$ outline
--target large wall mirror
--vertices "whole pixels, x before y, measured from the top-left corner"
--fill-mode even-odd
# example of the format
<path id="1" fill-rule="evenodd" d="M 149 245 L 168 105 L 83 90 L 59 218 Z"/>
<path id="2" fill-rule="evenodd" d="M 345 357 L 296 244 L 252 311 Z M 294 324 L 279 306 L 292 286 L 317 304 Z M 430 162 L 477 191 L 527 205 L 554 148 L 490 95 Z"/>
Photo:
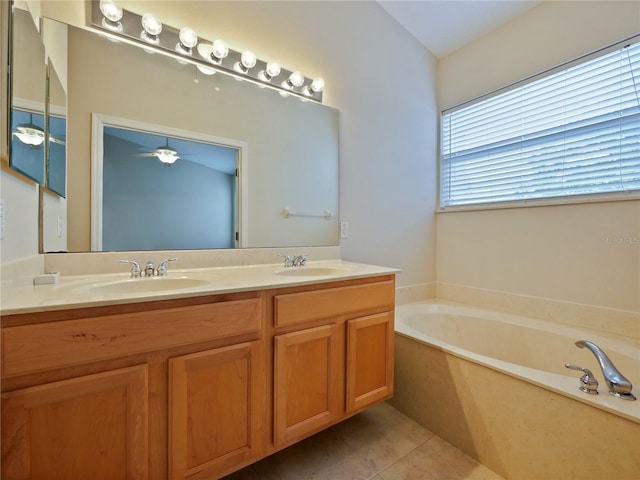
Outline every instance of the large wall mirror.
<path id="1" fill-rule="evenodd" d="M 62 24 L 47 18 L 43 22 L 43 32 L 57 32 L 57 45 L 65 45 L 66 59 L 55 62 L 55 74 L 66 90 L 66 175 L 54 177 L 65 195 L 54 208 L 42 207 L 44 252 L 71 252 L 160 249 L 313 246 L 338 245 L 339 111 L 326 106 L 294 97 L 283 97 L 277 92 L 219 73 L 208 75 L 167 55 L 153 54 L 135 46 L 107 39 L 88 29 Z M 180 215 L 197 219 L 191 224 L 229 225 L 235 239 L 211 230 L 182 227 L 170 206 L 179 204 L 186 210 L 191 201 L 200 203 Z M 104 240 L 132 230 L 142 237 L 138 245 L 117 246 Z M 211 152 L 216 149 L 234 157 L 237 166 L 215 169 Z M 156 151 L 167 144 L 179 159 L 171 166 L 162 165 Z M 119 191 L 118 208 L 104 209 L 105 181 L 108 189 Z M 171 243 L 159 238 L 159 231 L 169 230 L 188 241 Z M 205 177 L 217 176 L 222 171 L 229 181 L 205 183 Z M 170 201 L 171 195 L 197 191 L 193 198 Z M 108 161 L 118 162 L 118 174 L 111 163 L 104 178 L 105 166 Z M 204 172 L 208 175 L 187 176 L 188 171 Z M 219 188 L 224 182 L 231 186 L 222 194 Z M 160 228 L 140 228 L 142 221 Z M 139 216 L 124 215 L 125 211 L 137 211 Z M 113 125 L 112 119 L 122 120 L 125 125 Z M 125 134 L 112 128 L 128 130 Z"/>
<path id="2" fill-rule="evenodd" d="M 12 12 L 12 64 L 11 68 L 12 82 L 12 95 L 10 113 L 10 127 L 9 166 L 42 186 L 45 182 L 45 127 L 46 61 L 45 50 L 39 31 L 38 19 L 25 10 L 14 8 Z"/>

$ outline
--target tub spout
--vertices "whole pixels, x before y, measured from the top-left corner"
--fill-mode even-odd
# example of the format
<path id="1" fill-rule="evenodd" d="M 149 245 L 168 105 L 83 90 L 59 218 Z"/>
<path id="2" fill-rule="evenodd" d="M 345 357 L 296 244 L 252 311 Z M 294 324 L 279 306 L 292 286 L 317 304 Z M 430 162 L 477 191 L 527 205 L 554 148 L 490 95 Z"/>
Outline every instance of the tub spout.
<path id="1" fill-rule="evenodd" d="M 631 393 L 632 387 L 631 382 L 622 375 L 601 348 L 594 343 L 584 340 L 575 342 L 576 347 L 589 349 L 595 356 L 600 366 L 610 393 L 615 396 L 627 400 L 636 400 L 635 396 Z"/>

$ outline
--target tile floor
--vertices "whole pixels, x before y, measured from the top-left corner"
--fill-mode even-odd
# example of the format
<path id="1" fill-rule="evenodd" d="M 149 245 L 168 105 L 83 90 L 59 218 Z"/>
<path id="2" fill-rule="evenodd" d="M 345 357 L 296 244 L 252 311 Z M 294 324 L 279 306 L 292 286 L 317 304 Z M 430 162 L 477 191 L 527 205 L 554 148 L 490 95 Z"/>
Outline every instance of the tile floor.
<path id="1" fill-rule="evenodd" d="M 382 403 L 335 426 L 224 478 L 226 480 L 501 480 L 502 478 L 418 424 L 386 403 Z"/>

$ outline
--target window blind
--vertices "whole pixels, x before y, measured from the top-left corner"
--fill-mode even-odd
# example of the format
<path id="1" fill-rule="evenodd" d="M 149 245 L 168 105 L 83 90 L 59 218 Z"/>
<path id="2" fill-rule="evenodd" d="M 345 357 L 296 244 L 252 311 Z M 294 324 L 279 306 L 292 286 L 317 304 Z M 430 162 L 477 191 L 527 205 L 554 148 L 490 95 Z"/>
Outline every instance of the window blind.
<path id="1" fill-rule="evenodd" d="M 640 190 L 640 43 L 634 43 L 543 77 L 534 78 L 527 83 L 478 101 L 470 105 L 442 112 L 441 127 L 441 207 L 510 202 L 573 195 Z"/>

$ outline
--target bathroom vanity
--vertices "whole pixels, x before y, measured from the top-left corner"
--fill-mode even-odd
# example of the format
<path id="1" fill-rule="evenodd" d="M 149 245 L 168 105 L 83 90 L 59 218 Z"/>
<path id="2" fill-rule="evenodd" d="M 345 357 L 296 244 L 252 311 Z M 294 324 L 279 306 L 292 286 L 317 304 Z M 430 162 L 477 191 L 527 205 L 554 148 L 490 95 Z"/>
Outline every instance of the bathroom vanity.
<path id="1" fill-rule="evenodd" d="M 2 316 L 2 478 L 54 478 L 200 479 L 218 478 L 258 460 L 392 396 L 393 390 L 393 332 L 395 271 L 388 269 L 371 270 L 369 275 L 352 269 L 347 275 L 296 277 L 279 276 L 276 283 L 256 282 L 253 288 L 224 286 L 156 298 L 140 295 L 119 300 L 88 302 L 73 305 L 12 310 Z"/>

